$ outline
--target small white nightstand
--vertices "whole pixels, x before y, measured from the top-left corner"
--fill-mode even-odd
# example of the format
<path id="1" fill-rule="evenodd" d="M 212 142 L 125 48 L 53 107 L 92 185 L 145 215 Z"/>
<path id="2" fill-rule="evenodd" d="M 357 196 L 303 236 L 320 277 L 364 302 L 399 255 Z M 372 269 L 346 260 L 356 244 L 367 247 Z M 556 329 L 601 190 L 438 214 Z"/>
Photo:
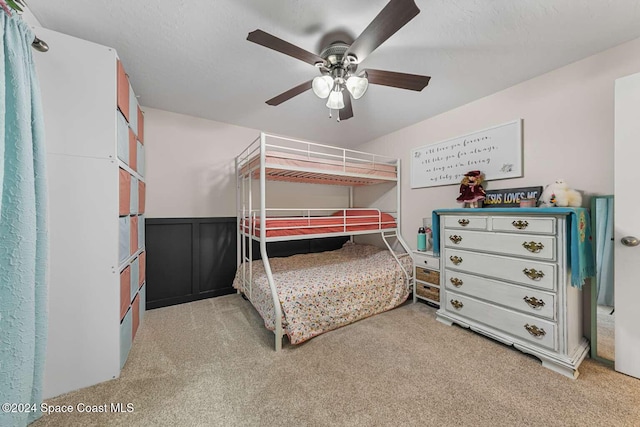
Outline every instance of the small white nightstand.
<path id="1" fill-rule="evenodd" d="M 433 252 L 429 251 L 421 251 L 413 250 L 413 256 L 415 268 L 414 275 L 414 279 L 413 301 L 416 302 L 418 298 L 438 307 L 440 306 L 440 261 L 439 257 L 434 256 Z"/>

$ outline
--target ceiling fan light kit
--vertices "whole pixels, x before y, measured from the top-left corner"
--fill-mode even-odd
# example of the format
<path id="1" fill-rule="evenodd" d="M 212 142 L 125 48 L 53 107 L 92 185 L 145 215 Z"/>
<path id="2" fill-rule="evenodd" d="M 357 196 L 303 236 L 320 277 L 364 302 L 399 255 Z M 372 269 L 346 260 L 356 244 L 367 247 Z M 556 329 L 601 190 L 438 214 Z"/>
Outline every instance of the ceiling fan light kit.
<path id="1" fill-rule="evenodd" d="M 344 98 L 343 94 L 340 88 L 337 88 L 332 91 L 328 98 L 326 105 L 330 110 L 339 110 L 345 107 Z"/>
<path id="2" fill-rule="evenodd" d="M 330 94 L 333 88 L 334 81 L 328 74 L 323 76 L 318 76 L 313 79 L 312 84 L 312 89 L 316 96 L 323 99 L 327 98 Z"/>
<path id="3" fill-rule="evenodd" d="M 365 70 L 356 76 L 357 66 L 371 53 L 385 41 L 415 17 L 420 11 L 413 0 L 391 0 L 351 45 L 338 41 L 330 44 L 318 55 L 314 54 L 276 37 L 261 30 L 256 30 L 248 34 L 247 40 L 277 51 L 308 63 L 318 68 L 321 74 L 310 81 L 305 82 L 267 101 L 268 105 L 277 105 L 311 88 L 317 97 L 324 99 L 328 97 L 326 105 L 330 110 L 339 110 L 338 121 L 345 120 L 353 117 L 351 98 L 360 99 L 367 91 L 369 84 L 374 84 L 417 91 L 421 91 L 429 83 L 430 77 L 426 76 L 378 70 Z"/>
<path id="4" fill-rule="evenodd" d="M 367 90 L 369 83 L 366 77 L 350 76 L 346 81 L 346 87 L 351 95 L 356 100 L 362 97 Z"/>

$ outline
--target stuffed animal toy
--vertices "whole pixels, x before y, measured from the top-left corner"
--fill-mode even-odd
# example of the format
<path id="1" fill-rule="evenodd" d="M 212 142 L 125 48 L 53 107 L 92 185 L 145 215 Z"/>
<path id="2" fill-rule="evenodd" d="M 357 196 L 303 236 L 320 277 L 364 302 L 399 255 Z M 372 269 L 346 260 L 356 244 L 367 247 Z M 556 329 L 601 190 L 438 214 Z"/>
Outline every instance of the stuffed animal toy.
<path id="1" fill-rule="evenodd" d="M 546 186 L 540 197 L 540 207 L 551 207 L 555 206 L 560 207 L 580 207 L 582 203 L 582 195 L 577 191 L 569 188 L 569 187 L 564 180 L 560 179 Z"/>

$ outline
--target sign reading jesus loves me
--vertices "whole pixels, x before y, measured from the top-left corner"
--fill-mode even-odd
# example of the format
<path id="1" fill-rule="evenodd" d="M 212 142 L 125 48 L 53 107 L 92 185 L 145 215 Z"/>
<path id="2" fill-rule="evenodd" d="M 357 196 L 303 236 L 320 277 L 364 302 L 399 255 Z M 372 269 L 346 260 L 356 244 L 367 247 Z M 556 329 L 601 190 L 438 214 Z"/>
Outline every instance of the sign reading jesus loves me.
<path id="1" fill-rule="evenodd" d="M 522 176 L 522 119 L 447 140 L 413 149 L 411 153 L 411 188 L 432 187 L 453 184 L 459 184 L 466 173 L 472 170 L 480 170 L 484 175 L 484 180 L 492 180 L 518 177 Z"/>

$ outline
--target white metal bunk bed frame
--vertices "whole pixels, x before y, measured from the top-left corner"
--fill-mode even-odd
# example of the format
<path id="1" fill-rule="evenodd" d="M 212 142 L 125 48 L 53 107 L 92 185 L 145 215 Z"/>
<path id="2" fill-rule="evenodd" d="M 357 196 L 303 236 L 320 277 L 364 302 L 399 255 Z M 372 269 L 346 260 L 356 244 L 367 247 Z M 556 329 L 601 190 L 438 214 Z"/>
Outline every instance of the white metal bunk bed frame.
<path id="1" fill-rule="evenodd" d="M 242 266 L 241 281 L 246 294 L 247 284 L 250 294 L 246 296 L 251 302 L 253 246 L 248 239 L 259 241 L 261 257 L 273 301 L 275 328 L 275 351 L 281 351 L 283 338 L 282 311 L 267 253 L 266 242 L 333 237 L 349 235 L 379 234 L 403 273 L 408 287 L 415 292 L 412 275 L 402 265 L 400 258 L 412 256 L 409 247 L 400 234 L 401 216 L 400 159 L 310 142 L 261 132 L 259 136 L 235 158 L 236 177 L 237 231 L 237 267 Z M 374 223 L 348 223 L 346 218 L 371 218 L 371 216 L 347 216 L 346 212 L 350 208 L 294 209 L 266 209 L 266 183 L 269 179 L 266 174 L 267 167 L 278 170 L 294 171 L 308 178 L 332 176 L 337 176 L 353 178 L 355 183 L 349 186 L 349 208 L 353 207 L 353 186 L 387 182 L 396 182 L 396 211 L 394 228 L 383 228 L 379 225 L 378 229 L 351 231 L 346 230 L 355 225 L 370 225 Z M 314 212 L 343 211 L 343 216 L 335 217 L 343 220 L 343 232 L 338 232 L 271 237 L 267 237 L 267 215 L 268 211 L 289 211 L 306 212 L 305 217 L 312 218 Z M 278 164 L 267 164 L 267 148 L 272 148 L 306 154 L 309 159 L 328 158 L 333 160 L 338 159 L 342 161 L 342 173 L 334 172 L 328 173 L 312 168 L 285 166 Z M 346 171 L 348 162 L 366 162 L 375 168 L 376 159 L 378 164 L 395 166 L 395 178 L 370 176 Z M 259 168 L 260 208 L 252 209 L 252 178 L 255 170 Z M 266 138 L 275 138 L 306 146 L 306 150 L 269 144 Z M 404 254 L 396 254 L 388 240 L 395 237 L 404 250 Z M 250 163 L 257 151 L 259 156 L 259 165 L 251 167 Z M 258 238 L 255 232 L 257 213 L 261 221 Z M 311 148 L 323 149 L 328 151 L 335 150 L 338 154 L 315 151 Z M 370 211 L 377 211 L 379 217 L 382 211 L 371 208 L 365 208 Z M 249 166 L 244 172 L 242 166 Z M 343 187 L 348 185 L 332 183 Z M 244 222 L 249 218 L 248 226 Z"/>

